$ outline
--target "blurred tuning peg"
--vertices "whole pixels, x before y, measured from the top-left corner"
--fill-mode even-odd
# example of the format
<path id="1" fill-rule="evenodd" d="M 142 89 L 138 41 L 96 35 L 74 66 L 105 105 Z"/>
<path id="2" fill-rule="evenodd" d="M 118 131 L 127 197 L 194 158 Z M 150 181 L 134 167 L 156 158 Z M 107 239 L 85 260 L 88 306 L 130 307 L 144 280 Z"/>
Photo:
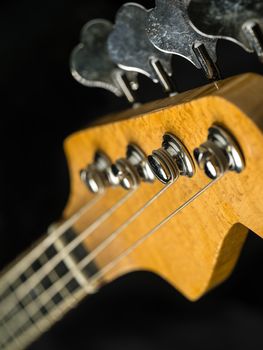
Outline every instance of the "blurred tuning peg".
<path id="1" fill-rule="evenodd" d="M 129 3 L 122 6 L 118 12 L 116 18 L 116 23 L 113 30 L 108 39 L 108 45 L 109 53 L 113 61 L 120 67 L 129 71 L 135 71 L 143 74 L 150 78 L 156 83 L 161 83 L 165 91 L 169 93 L 175 93 L 175 87 L 170 77 L 172 73 L 171 61 L 172 57 L 170 54 L 162 53 L 153 46 L 149 40 L 145 28 L 147 14 L 147 10 L 139 4 Z"/>
<path id="2" fill-rule="evenodd" d="M 105 20 L 98 19 L 89 22 L 82 28 L 80 43 L 73 51 L 71 55 L 70 64 L 71 72 L 74 78 L 82 85 L 90 87 L 98 87 L 106 89 L 110 91 L 119 97 L 125 96 L 130 103 L 135 103 L 135 95 L 133 90 L 138 89 L 137 78 L 137 73 L 131 73 L 128 74 L 114 64 L 109 57 L 107 47 L 107 39 L 112 30 L 112 24 Z"/>
<path id="3" fill-rule="evenodd" d="M 250 52 L 255 52 L 258 56 L 261 62 L 263 63 L 263 0 L 226 0 L 222 1 L 214 0 L 192 0 L 189 5 L 188 12 L 193 25 L 197 30 L 207 35 L 230 40 L 242 46 L 246 50 Z"/>
<path id="4" fill-rule="evenodd" d="M 149 39 L 155 47 L 164 52 L 182 56 L 194 64 L 198 68 L 203 69 L 206 75 L 209 80 L 216 80 L 220 79 L 220 74 L 216 64 L 217 57 L 216 54 L 217 38 L 209 38 L 198 33 L 191 25 L 187 11 L 187 7 L 190 0 L 156 0 L 156 7 L 148 13 L 147 20 L 146 29 Z"/>

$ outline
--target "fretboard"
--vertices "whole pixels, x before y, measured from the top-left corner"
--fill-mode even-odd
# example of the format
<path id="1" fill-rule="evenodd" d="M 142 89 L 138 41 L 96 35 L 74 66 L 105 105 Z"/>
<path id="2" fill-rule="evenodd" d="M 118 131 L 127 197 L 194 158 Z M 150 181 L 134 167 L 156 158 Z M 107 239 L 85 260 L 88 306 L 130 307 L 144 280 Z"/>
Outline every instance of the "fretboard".
<path id="1" fill-rule="evenodd" d="M 38 256 L 29 264 L 23 262 L 27 259 L 21 259 L 16 266 L 5 273 L 0 280 L 0 350 L 24 349 L 47 330 L 67 312 L 72 308 L 86 295 L 93 292 L 89 283 L 89 277 L 96 273 L 96 268 L 94 264 L 90 264 L 87 268 L 83 270 L 79 269 L 78 264 L 81 260 L 87 256 L 87 252 L 83 246 L 79 245 L 55 264 L 54 268 L 49 264 L 53 260 L 70 244 L 76 236 L 73 230 L 68 230 L 63 236 L 63 238 L 58 239 Z"/>

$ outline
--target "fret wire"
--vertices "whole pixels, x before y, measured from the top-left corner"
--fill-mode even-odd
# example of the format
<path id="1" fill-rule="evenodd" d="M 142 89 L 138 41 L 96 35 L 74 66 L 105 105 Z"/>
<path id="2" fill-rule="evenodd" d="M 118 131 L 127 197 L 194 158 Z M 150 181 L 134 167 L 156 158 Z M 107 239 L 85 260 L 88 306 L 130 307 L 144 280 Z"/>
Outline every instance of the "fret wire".
<path id="1" fill-rule="evenodd" d="M 52 235 L 46 236 L 40 244 L 34 248 L 24 257 L 16 264 L 8 270 L 2 276 L 1 274 L 1 278 L 0 291 L 5 282 L 9 282 L 12 278 L 16 280 L 21 273 L 22 273 L 32 264 L 36 257 L 41 255 L 48 248 L 60 237 L 69 229 L 74 226 L 87 211 L 92 207 L 96 205 L 103 195 L 104 194 L 99 194 L 85 205 L 72 216 L 63 223 L 56 229 L 52 233 Z M 24 268 L 21 272 L 21 266 L 24 266 Z"/>
<path id="2" fill-rule="evenodd" d="M 79 263 L 79 270 L 84 269 L 95 257 L 97 255 L 105 249 L 123 230 L 141 215 L 143 211 L 147 208 L 156 200 L 166 191 L 168 190 L 173 183 L 173 181 L 162 189 L 155 195 L 143 206 L 138 210 L 123 224 L 116 230 L 101 244 L 91 253 Z M 62 279 L 62 281 L 59 280 L 56 284 L 51 286 L 50 288 L 40 295 L 39 299 L 41 300 L 41 304 L 43 305 L 48 302 L 50 298 L 54 297 L 54 295 L 58 292 L 58 288 L 57 284 L 63 282 L 64 286 L 71 280 L 72 276 L 72 269 Z M 90 291 L 90 287 L 87 288 L 87 295 Z"/>
<path id="3" fill-rule="evenodd" d="M 50 302 L 55 295 L 62 292 L 65 288 L 66 285 L 73 279 L 74 279 L 74 275 L 71 273 L 67 273 L 67 279 L 63 281 L 64 285 L 62 288 L 58 288 L 57 284 L 56 286 L 55 284 L 50 287 L 41 294 L 38 297 L 39 302 L 46 307 L 47 311 L 48 312 L 49 312 L 51 308 L 49 307 L 50 303 Z M 65 300 L 65 302 L 70 307 L 72 306 L 72 301 L 68 300 Z M 29 303 L 31 304 L 24 306 L 28 309 L 33 302 Z M 72 298 L 72 295 L 69 295 L 70 299 L 74 298 L 74 295 Z M 86 293 L 88 293 L 87 287 L 86 289 Z M 75 301 L 73 299 L 73 304 Z M 31 317 L 35 318 L 34 316 Z"/>
<path id="4" fill-rule="evenodd" d="M 60 279 L 60 277 L 54 269 L 49 276 L 53 285 L 54 284 Z M 63 299 L 66 300 L 69 295 L 69 293 L 63 289 L 64 290 L 60 292 L 60 293 Z M 48 258 L 45 254 L 42 259 L 43 266 L 48 260 Z M 56 307 L 56 305 L 54 302 L 54 306 Z"/>
<path id="5" fill-rule="evenodd" d="M 56 309 L 51 310 L 51 313 L 52 317 L 55 321 L 56 322 L 64 316 L 68 311 L 74 307 L 86 296 L 86 292 L 82 289 L 78 290 L 79 291 L 74 292 L 74 302 L 73 302 L 70 307 L 67 302 L 62 302 L 61 309 L 63 310 L 60 312 Z M 30 331 L 32 333 L 31 329 L 28 329 L 27 333 L 22 335 L 18 338 L 19 340 L 20 341 L 24 343 L 24 347 L 26 347 L 32 343 L 37 338 L 39 334 L 35 334 L 34 331 L 30 336 Z M 44 318 L 37 322 L 39 327 L 43 329 L 43 332 L 47 331 L 51 326 L 52 325 L 47 322 L 45 322 Z M 6 350 L 17 350 L 17 348 L 9 348 Z"/>
<path id="6" fill-rule="evenodd" d="M 194 195 L 189 200 L 179 207 L 167 217 L 163 220 L 150 231 L 140 239 L 138 240 L 132 245 L 109 263 L 102 269 L 91 278 L 90 283 L 96 282 L 119 263 L 122 259 L 128 255 L 148 238 L 154 234 L 158 230 L 169 221 L 176 215 L 189 205 L 206 191 L 219 180 L 222 176 L 217 179 L 211 182 L 201 190 Z M 79 295 L 79 300 L 86 295 L 86 290 L 80 289 L 77 294 Z M 68 308 L 64 302 L 65 308 L 63 314 L 65 313 Z M 56 313 L 56 317 L 61 317 L 61 314 Z M 54 310 L 51 310 L 51 313 L 54 312 Z M 39 323 L 44 321 L 40 320 Z"/>
<path id="7" fill-rule="evenodd" d="M 27 319 L 34 322 L 34 317 L 33 319 L 34 311 L 35 310 L 39 310 L 39 307 L 35 306 L 37 305 L 37 300 L 32 299 L 31 306 L 30 308 L 26 308 L 26 304 L 25 306 L 22 299 L 21 301 L 17 295 L 15 290 L 13 290 L 13 294 L 11 295 L 15 296 L 15 297 L 17 301 L 16 306 L 17 304 L 18 311 L 13 314 L 13 316 L 11 313 L 11 318 L 9 318 L 6 322 L 7 325 L 13 322 L 15 317 L 15 326 L 13 331 L 16 332 L 19 328 L 20 324 L 24 324 L 24 320 L 21 321 L 23 322 L 18 322 L 18 320 L 21 320 L 21 312 L 25 317 L 25 313 L 28 316 Z M 24 274 L 27 278 L 33 274 L 35 272 L 34 271 L 30 266 Z M 6 313 L 5 317 L 9 317 L 10 313 Z"/>
<path id="8" fill-rule="evenodd" d="M 31 319 L 35 322 L 38 315 L 40 314 L 40 318 L 42 315 L 40 309 L 37 305 L 37 303 L 33 302 L 36 300 L 32 300 L 30 304 L 30 306 L 26 305 L 24 305 Z M 53 280 L 53 283 L 56 283 L 59 278 L 55 271 L 52 271 L 50 276 Z M 39 258 L 39 261 L 43 264 L 44 264 L 48 261 L 48 257 L 44 254 Z M 68 297 L 69 293 L 64 289 L 60 291 L 61 296 L 65 298 L 65 300 L 69 300 L 65 297 Z M 44 287 L 43 285 L 39 285 L 38 289 L 38 293 L 40 294 L 45 291 Z M 31 268 L 27 270 L 26 274 L 28 277 L 33 273 L 35 273 L 35 271 Z M 59 305 L 56 305 L 51 299 L 49 303 L 53 306 L 51 307 L 59 307 Z M 16 321 L 16 331 L 21 326 L 21 322 L 19 325 L 17 322 L 17 318 Z M 36 299 L 38 303 L 41 300 L 37 299 Z M 16 314 L 12 317 L 16 317 L 17 314 Z M 43 306 L 41 302 L 41 307 Z M 22 324 L 24 323 L 23 321 Z"/>
<path id="9" fill-rule="evenodd" d="M 63 251 L 57 253 L 57 255 L 53 257 L 50 261 L 35 274 L 28 279 L 23 285 L 19 286 L 16 292 L 19 298 L 23 298 L 31 290 L 32 286 L 36 286 L 39 282 L 41 280 L 55 267 L 57 263 L 61 262 L 64 257 L 71 252 L 87 238 L 104 222 L 120 207 L 134 194 L 135 190 L 132 190 L 125 195 L 116 203 L 109 209 L 101 215 L 80 235 L 75 239 L 71 242 L 69 244 Z M 30 282 L 31 286 L 28 286 Z M 2 303 L 0 302 L 0 308 Z"/>
<path id="10" fill-rule="evenodd" d="M 45 305 L 46 309 L 47 309 L 47 313 L 46 318 L 49 314 L 49 310 L 55 306 L 61 309 L 60 304 L 56 305 L 53 303 L 52 298 L 54 296 L 58 293 L 63 294 L 63 290 L 65 294 L 66 289 L 64 287 L 59 289 L 59 292 L 56 287 L 54 295 L 50 296 L 46 299 L 45 303 L 48 302 L 46 306 L 43 301 L 41 304 L 41 305 Z M 44 317 L 40 310 L 36 305 L 35 303 L 31 302 L 31 310 L 30 310 L 28 305 L 25 306 L 25 307 L 29 313 L 32 319 L 36 322 L 38 321 L 37 317 L 39 312 L 41 317 L 40 319 Z M 68 291 L 67 293 L 67 298 L 64 299 L 64 304 L 68 306 L 67 307 L 71 308 L 72 304 L 72 300 L 73 298 L 73 303 L 77 301 L 74 300 L 74 296 L 70 295 Z M 17 317 L 16 319 L 16 326 L 19 330 L 21 325 L 25 323 L 20 321 L 18 325 L 17 321 Z M 48 324 L 44 324 L 45 329 L 51 322 L 48 319 Z M 42 301 L 41 298 L 39 298 L 38 301 Z M 42 329 L 38 331 L 42 332 L 44 330 Z M 35 311 L 35 314 L 32 312 Z M 70 297 L 71 301 L 69 299 Z M 63 310 L 60 311 L 63 312 Z M 40 323 L 43 324 L 43 323 L 44 322 Z M 32 308 L 33 305 L 33 310 Z"/>
<path id="11" fill-rule="evenodd" d="M 61 280 L 56 278 L 55 277 L 54 282 L 55 282 L 53 286 L 53 291 L 52 295 L 46 293 L 46 297 L 43 301 L 42 293 L 43 295 L 46 291 L 44 288 L 43 293 L 39 292 L 38 293 L 38 299 L 37 299 L 40 303 L 46 307 L 45 303 L 48 303 L 47 313 L 54 305 L 52 301 L 52 296 L 53 298 L 56 294 L 60 294 L 63 296 L 69 295 L 71 298 L 72 299 L 72 295 L 71 294 L 70 296 L 68 291 L 63 287 L 58 289 L 58 282 Z M 38 315 L 39 308 L 36 305 L 33 299 L 29 305 L 25 305 L 25 307 L 33 320 L 35 322 Z M 65 299 L 65 303 L 68 303 L 68 307 L 72 307 L 72 301 L 71 302 L 66 297 Z M 71 275 L 67 282 L 68 283 L 72 279 Z M 44 262 L 48 261 L 45 257 Z M 56 306 L 56 307 L 60 308 L 60 305 Z M 85 278 L 85 282 L 87 283 L 87 281 Z M 74 300 L 73 300 L 74 303 L 76 301 Z M 43 259 L 42 256 L 41 259 Z M 34 313 L 35 310 L 35 315 Z"/>
<path id="12" fill-rule="evenodd" d="M 79 266 L 79 270 L 82 270 L 82 266 L 85 267 L 92 261 L 94 257 L 107 247 L 125 228 L 140 216 L 143 211 L 147 208 L 156 200 L 166 191 L 168 190 L 173 183 L 173 181 L 162 189 L 155 195 L 142 207 L 138 210 L 123 224 L 116 230 L 96 249 L 80 262 Z M 43 305 L 48 302 L 57 293 L 58 289 L 57 284 L 50 286 L 50 288 L 40 295 L 39 299 L 41 300 L 41 304 Z M 62 279 L 65 286 L 72 278 L 72 269 Z M 90 286 L 86 292 L 89 293 L 90 291 Z"/>
<path id="13" fill-rule="evenodd" d="M 15 342 L 17 346 L 21 346 L 20 345 L 17 339 L 16 338 L 5 324 L 6 323 L 0 322 L 0 328 L 1 326 L 3 330 L 4 327 L 5 331 L 5 332 L 8 336 L 8 338 L 4 340 L 4 345 L 6 341 L 8 341 L 9 338 L 13 340 L 14 344 Z M 1 340 L 2 342 L 2 339 Z"/>
<path id="14" fill-rule="evenodd" d="M 101 244 L 91 253 L 79 263 L 79 269 L 77 271 L 84 269 L 95 257 L 97 255 L 105 249 L 123 230 L 141 215 L 143 211 L 147 208 L 165 192 L 168 190 L 173 183 L 173 181 L 162 189 L 156 194 L 143 206 L 138 210 L 123 224 L 116 230 Z M 47 290 L 39 296 L 39 300 L 41 300 L 41 304 L 43 305 L 58 292 L 58 288 L 57 284 L 62 282 L 65 286 L 71 279 L 72 271 L 71 269 L 65 276 L 54 285 L 53 285 Z M 88 290 L 87 288 L 87 294 L 90 292 L 90 288 L 87 283 Z"/>
<path id="15" fill-rule="evenodd" d="M 82 273 L 76 268 L 76 263 L 73 257 L 69 254 L 70 255 L 65 256 L 64 262 L 68 269 L 74 276 L 76 280 L 77 280 L 79 284 L 85 287 L 87 280 L 86 276 Z M 57 250 L 60 251 L 66 248 L 65 247 L 65 246 L 61 240 L 58 240 L 56 243 Z M 57 285 L 63 283 L 62 281 L 63 275 L 62 278 L 61 278 L 56 281 Z"/>
<path id="16" fill-rule="evenodd" d="M 1 317 L 1 322 L 6 324 L 7 322 L 8 321 L 13 319 L 15 314 L 16 314 L 21 311 L 21 308 L 14 293 L 12 292 L 11 296 L 12 296 L 11 309 L 9 307 L 9 312 L 6 312 L 5 306 L 7 305 L 5 303 L 4 306 L 2 309 L 4 313 Z M 19 309 L 19 311 L 14 311 L 17 309 Z M 15 305 L 14 307 L 12 306 Z"/>

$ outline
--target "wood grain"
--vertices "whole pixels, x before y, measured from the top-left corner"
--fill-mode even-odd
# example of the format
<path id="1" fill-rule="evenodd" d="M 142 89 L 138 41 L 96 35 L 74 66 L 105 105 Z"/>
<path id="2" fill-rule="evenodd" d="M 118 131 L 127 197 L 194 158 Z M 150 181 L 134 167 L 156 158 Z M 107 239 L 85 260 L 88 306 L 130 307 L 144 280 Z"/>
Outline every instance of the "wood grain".
<path id="1" fill-rule="evenodd" d="M 105 151 L 113 161 L 124 156 L 127 144 L 131 142 L 137 144 L 148 154 L 160 147 L 163 134 L 169 132 L 175 134 L 186 146 L 192 155 L 194 149 L 206 140 L 208 128 L 214 124 L 222 125 L 232 133 L 238 141 L 245 156 L 246 168 L 242 174 L 229 173 L 219 182 L 173 219 L 120 263 L 105 278 L 104 282 L 108 282 L 130 271 L 139 270 L 147 270 L 159 274 L 173 285 L 190 300 L 195 300 L 228 277 L 235 265 L 249 229 L 263 237 L 263 175 L 263 138 L 262 131 L 263 113 L 262 102 L 263 78 L 256 75 L 248 74 L 224 81 L 219 83 L 219 91 L 212 85 L 145 106 L 140 109 L 105 118 L 103 122 L 73 135 L 66 140 L 65 148 L 71 175 L 71 195 L 64 216 L 68 217 L 92 197 L 79 179 L 79 171 L 92 161 L 94 152 L 99 149 Z M 182 178 L 120 235 L 110 247 L 97 258 L 96 263 L 100 268 L 119 254 L 209 182 L 199 169 L 193 179 Z M 121 208 L 85 242 L 90 251 L 137 210 L 163 186 L 157 182 L 153 185 L 142 184 L 132 198 Z M 108 191 L 100 203 L 83 218 L 76 228 L 79 232 L 95 219 L 98 215 L 124 195 L 124 191 L 120 189 L 113 189 Z"/>

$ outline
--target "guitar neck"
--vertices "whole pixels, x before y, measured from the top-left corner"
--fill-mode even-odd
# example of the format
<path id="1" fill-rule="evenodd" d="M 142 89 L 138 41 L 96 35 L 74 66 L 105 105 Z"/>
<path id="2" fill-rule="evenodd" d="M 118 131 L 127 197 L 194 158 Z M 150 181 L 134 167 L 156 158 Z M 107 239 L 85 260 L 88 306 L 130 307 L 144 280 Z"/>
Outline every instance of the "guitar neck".
<path id="1" fill-rule="evenodd" d="M 89 275 L 96 273 L 96 268 L 94 264 L 90 264 L 87 269 L 82 270 L 78 268 L 78 262 L 87 256 L 87 252 L 83 246 L 79 245 L 69 254 L 62 254 L 66 247 L 74 240 L 76 236 L 73 230 L 68 230 L 63 236 L 63 238 L 58 239 L 44 251 L 41 243 L 33 249 L 34 252 L 41 251 L 40 255 L 32 261 L 27 255 L 2 276 L 0 286 L 0 301 L 1 305 L 0 324 L 0 349 L 23 349 L 47 330 L 65 314 L 71 309 L 77 305 L 82 298 L 91 292 L 89 285 Z M 29 254 L 33 255 L 31 251 Z"/>

